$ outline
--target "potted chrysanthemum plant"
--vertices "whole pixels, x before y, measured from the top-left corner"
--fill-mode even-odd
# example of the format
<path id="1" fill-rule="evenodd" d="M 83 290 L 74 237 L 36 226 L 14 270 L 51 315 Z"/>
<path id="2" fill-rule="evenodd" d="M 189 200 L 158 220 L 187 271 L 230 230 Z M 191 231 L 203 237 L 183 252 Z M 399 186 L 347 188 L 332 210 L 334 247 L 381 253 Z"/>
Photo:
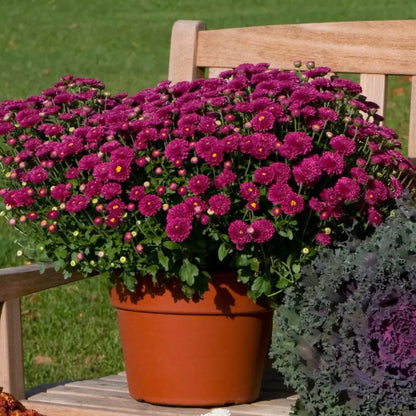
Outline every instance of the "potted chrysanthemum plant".
<path id="1" fill-rule="evenodd" d="M 145 340 L 161 338 L 155 323 L 121 324 L 122 333 L 140 334 L 137 344 L 123 349 L 138 352 L 134 360 L 151 364 L 137 378 L 130 369 L 130 358 L 125 358 L 129 383 L 144 381 L 139 389 L 129 388 L 132 396 L 151 401 L 179 404 L 216 404 L 254 400 L 259 393 L 262 366 L 240 357 L 240 351 L 260 345 L 265 355 L 272 311 L 265 303 L 279 302 L 283 292 L 299 278 L 302 266 L 311 260 L 323 245 L 345 238 L 347 229 L 362 238 L 372 233 L 394 207 L 404 188 L 413 182 L 414 168 L 398 150 L 401 145 L 393 131 L 379 123 L 375 104 L 367 101 L 356 82 L 328 76 L 329 68 L 309 66 L 308 70 L 283 71 L 263 65 L 244 64 L 215 78 L 172 84 L 166 81 L 131 96 L 124 94 L 110 95 L 103 91 L 103 84 L 96 80 L 64 76 L 54 87 L 25 100 L 8 100 L 0 104 L 1 162 L 4 185 L 2 190 L 8 222 L 23 232 L 24 242 L 39 241 L 45 255 L 68 277 L 74 272 L 107 274 L 116 285 L 111 298 L 123 317 L 128 307 L 156 309 L 153 303 L 162 292 L 170 296 L 162 308 L 165 313 L 180 305 L 191 306 L 191 315 L 201 308 L 207 321 L 190 327 L 175 320 L 166 325 L 180 340 L 193 333 L 200 343 L 187 343 L 194 352 L 207 345 L 209 353 L 202 353 L 192 360 L 176 354 L 186 348 L 165 340 L 153 360 L 146 356 L 139 346 Z M 231 322 L 239 323 L 241 317 L 268 317 L 253 330 L 267 340 L 261 343 L 245 333 L 231 348 Z M 164 369 L 180 362 L 184 367 L 172 371 L 186 386 L 163 374 L 150 394 L 142 390 L 151 383 L 143 374 L 153 374 L 162 356 Z M 209 357 L 223 366 L 219 371 L 209 362 L 206 377 L 198 380 L 201 363 Z M 225 326 L 220 330 L 208 330 L 207 317 L 220 316 Z M 250 379 L 240 390 L 230 387 L 244 372 Z M 208 378 L 217 386 L 215 399 L 206 395 Z M 224 340 L 218 353 L 213 343 L 215 332 Z M 197 390 L 196 398 L 186 402 L 192 388 Z M 188 313 L 181 309 L 180 317 Z"/>

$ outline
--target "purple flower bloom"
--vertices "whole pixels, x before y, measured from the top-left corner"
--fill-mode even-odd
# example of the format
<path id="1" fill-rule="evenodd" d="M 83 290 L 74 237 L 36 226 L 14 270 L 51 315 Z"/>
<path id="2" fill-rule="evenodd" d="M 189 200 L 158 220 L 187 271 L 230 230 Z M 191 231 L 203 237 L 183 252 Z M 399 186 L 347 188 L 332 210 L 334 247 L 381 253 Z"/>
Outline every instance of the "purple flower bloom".
<path id="1" fill-rule="evenodd" d="M 373 225 L 376 226 L 380 225 L 381 224 L 383 220 L 383 216 L 381 212 L 372 207 L 370 207 L 368 211 L 368 222 Z"/>
<path id="2" fill-rule="evenodd" d="M 186 159 L 189 153 L 189 144 L 186 140 L 182 139 L 174 139 L 166 146 L 165 155 L 167 159 L 173 163 L 176 167 L 182 166 L 183 161 Z"/>
<path id="3" fill-rule="evenodd" d="M 231 170 L 229 169 L 225 169 L 215 178 L 214 179 L 214 185 L 216 189 L 222 188 L 232 184 L 237 179 L 237 175 Z"/>
<path id="4" fill-rule="evenodd" d="M 90 199 L 94 197 L 99 195 L 101 191 L 102 185 L 102 183 L 100 181 L 96 180 L 91 180 L 87 182 L 84 194 L 88 199 Z"/>
<path id="5" fill-rule="evenodd" d="M 345 162 L 343 156 L 338 153 L 327 151 L 321 155 L 319 162 L 320 167 L 326 172 L 331 175 L 338 175 L 342 174 L 345 167 Z"/>
<path id="6" fill-rule="evenodd" d="M 118 195 L 122 193 L 122 188 L 120 184 L 116 182 L 110 182 L 104 185 L 103 185 L 100 192 L 103 197 L 107 200 L 111 199 Z"/>
<path id="7" fill-rule="evenodd" d="M 159 210 L 162 206 L 160 199 L 157 195 L 149 194 L 143 197 L 140 201 L 138 207 L 141 214 L 147 217 L 150 216 L 154 216 Z"/>
<path id="8" fill-rule="evenodd" d="M 325 246 L 330 245 L 332 241 L 332 239 L 330 235 L 325 233 L 318 233 L 315 238 L 316 240 L 320 245 Z"/>
<path id="9" fill-rule="evenodd" d="M 66 179 L 77 179 L 75 178 L 79 177 L 80 173 L 78 169 L 79 168 L 73 167 L 71 168 L 70 168 L 66 171 L 65 176 Z"/>
<path id="10" fill-rule="evenodd" d="M 88 199 L 82 195 L 74 195 L 66 204 L 66 209 L 69 213 L 73 213 L 81 211 L 85 209 L 88 205 Z"/>
<path id="11" fill-rule="evenodd" d="M 114 161 L 110 162 L 108 172 L 108 178 L 115 181 L 122 182 L 126 181 L 129 178 L 131 169 L 129 161 L 124 159 L 119 159 Z"/>
<path id="12" fill-rule="evenodd" d="M 33 183 L 41 183 L 48 179 L 49 175 L 47 171 L 40 166 L 35 166 L 29 173 L 29 181 Z"/>
<path id="13" fill-rule="evenodd" d="M 282 211 L 289 215 L 294 215 L 303 211 L 304 209 L 304 201 L 302 196 L 297 194 L 292 191 L 286 194 L 281 201 L 281 207 Z"/>
<path id="14" fill-rule="evenodd" d="M 223 216 L 223 215 L 227 214 L 230 209 L 231 203 L 230 199 L 225 195 L 223 194 L 217 194 L 212 196 L 209 200 L 209 205 L 210 209 L 214 212 L 215 215 Z"/>
<path id="15" fill-rule="evenodd" d="M 335 191 L 344 199 L 347 201 L 354 201 L 359 197 L 360 193 L 360 187 L 358 183 L 354 180 L 347 177 L 341 177 L 336 183 L 334 187 Z"/>
<path id="16" fill-rule="evenodd" d="M 27 108 L 20 111 L 16 114 L 16 120 L 19 124 L 20 126 L 24 128 L 28 128 L 36 125 L 40 123 L 41 123 L 42 119 L 40 116 L 38 111 L 34 109 Z"/>
<path id="17" fill-rule="evenodd" d="M 272 129 L 274 124 L 275 118 L 271 112 L 267 111 L 261 111 L 261 112 L 255 115 L 251 121 L 251 124 L 254 131 L 258 132 L 271 130 Z"/>
<path id="18" fill-rule="evenodd" d="M 214 118 L 206 116 L 202 116 L 204 117 L 201 117 L 199 122 L 198 129 L 201 133 L 206 134 L 213 134 L 218 128 L 216 121 Z"/>
<path id="19" fill-rule="evenodd" d="M 188 185 L 188 189 L 196 195 L 202 194 L 210 187 L 211 183 L 211 181 L 208 176 L 200 174 L 194 176 L 189 180 Z"/>
<path id="20" fill-rule="evenodd" d="M 115 215 L 119 216 L 123 214 L 126 208 L 126 206 L 122 200 L 118 198 L 113 200 L 107 204 L 106 209 L 107 213 L 111 215 Z"/>
<path id="21" fill-rule="evenodd" d="M 174 242 L 182 242 L 188 238 L 190 234 L 192 229 L 192 225 L 190 220 L 186 218 L 181 218 L 175 217 L 167 222 L 166 229 L 167 236 Z"/>
<path id="22" fill-rule="evenodd" d="M 254 230 L 251 236 L 254 242 L 259 243 L 263 243 L 268 241 L 272 239 L 275 233 L 275 229 L 273 225 L 269 220 L 265 219 L 259 219 L 252 222 L 251 226 Z"/>
<path id="23" fill-rule="evenodd" d="M 322 174 L 322 170 L 320 166 L 319 159 L 318 155 L 315 154 L 312 156 L 304 159 L 299 163 L 293 167 L 293 175 L 295 180 L 298 185 L 303 184 L 309 186 L 313 186 L 320 178 Z"/>
<path id="24" fill-rule="evenodd" d="M 79 161 L 78 164 L 78 168 L 81 170 L 89 170 L 94 169 L 98 165 L 102 163 L 102 162 L 98 155 L 94 153 L 90 154 L 88 154 L 83 156 Z"/>
<path id="25" fill-rule="evenodd" d="M 244 250 L 244 246 L 251 240 L 250 234 L 248 232 L 249 227 L 244 221 L 240 220 L 234 220 L 229 226 L 228 231 L 228 235 L 230 239 L 236 246 L 237 250 L 241 251 Z"/>
<path id="26" fill-rule="evenodd" d="M 275 179 L 275 168 L 272 166 L 264 166 L 266 167 L 261 167 L 255 170 L 254 173 L 254 180 L 258 183 L 264 184 L 267 185 L 274 181 Z"/>
<path id="27" fill-rule="evenodd" d="M 305 133 L 301 132 L 290 132 L 285 136 L 283 144 L 279 146 L 278 150 L 281 155 L 286 158 L 290 160 L 295 158 L 300 155 L 305 155 L 313 149 L 312 138 Z"/>
<path id="28" fill-rule="evenodd" d="M 138 185 L 131 188 L 129 195 L 129 199 L 133 201 L 139 201 L 143 198 L 145 194 L 145 190 L 144 186 Z"/>
<path id="29" fill-rule="evenodd" d="M 257 186 L 252 182 L 246 182 L 241 184 L 239 188 L 241 196 L 243 199 L 250 202 L 260 197 L 260 192 Z"/>
<path id="30" fill-rule="evenodd" d="M 350 155 L 354 153 L 356 149 L 355 141 L 343 135 L 338 135 L 340 136 L 335 136 L 331 139 L 329 143 L 332 148 L 340 154 L 344 156 L 346 156 Z"/>
<path id="31" fill-rule="evenodd" d="M 71 194 L 69 190 L 65 184 L 58 184 L 53 187 L 51 191 L 51 197 L 59 201 L 64 201 L 68 199 Z"/>

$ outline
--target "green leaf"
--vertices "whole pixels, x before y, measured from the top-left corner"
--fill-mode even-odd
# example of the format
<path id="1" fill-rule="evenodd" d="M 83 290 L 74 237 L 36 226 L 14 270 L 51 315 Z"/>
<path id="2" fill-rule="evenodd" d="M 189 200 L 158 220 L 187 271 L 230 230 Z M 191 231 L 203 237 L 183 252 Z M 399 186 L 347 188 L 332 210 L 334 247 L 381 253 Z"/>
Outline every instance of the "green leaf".
<path id="1" fill-rule="evenodd" d="M 298 264 L 293 264 L 292 267 L 292 269 L 295 274 L 299 274 L 301 269 L 301 266 Z"/>
<path id="2" fill-rule="evenodd" d="M 157 253 L 159 262 L 163 267 L 166 270 L 168 270 L 169 262 L 169 257 L 164 254 L 162 250 L 158 250 Z"/>
<path id="3" fill-rule="evenodd" d="M 218 257 L 220 261 L 224 261 L 223 260 L 231 250 L 229 249 L 225 243 L 222 243 L 219 248 L 218 251 Z"/>
<path id="4" fill-rule="evenodd" d="M 180 249 L 180 245 L 178 243 L 171 241 L 165 241 L 163 244 L 164 247 L 170 250 Z"/>
<path id="5" fill-rule="evenodd" d="M 199 274 L 199 270 L 198 267 L 193 264 L 187 259 L 185 259 L 179 271 L 179 275 L 182 281 L 186 282 L 189 285 L 193 285 L 195 280 L 195 277 Z"/>

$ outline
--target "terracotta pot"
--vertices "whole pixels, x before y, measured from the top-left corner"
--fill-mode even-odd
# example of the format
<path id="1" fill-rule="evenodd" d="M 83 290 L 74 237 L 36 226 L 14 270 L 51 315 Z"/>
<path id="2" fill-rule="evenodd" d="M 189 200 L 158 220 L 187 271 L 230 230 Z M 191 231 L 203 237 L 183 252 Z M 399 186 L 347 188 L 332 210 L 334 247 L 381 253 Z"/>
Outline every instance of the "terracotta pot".
<path id="1" fill-rule="evenodd" d="M 112 289 L 110 295 L 112 305 L 116 307 L 130 395 L 135 399 L 157 404 L 188 406 L 213 406 L 252 402 L 258 398 L 269 345 L 272 323 L 272 309 L 255 303 L 246 294 L 246 286 L 237 282 L 234 274 L 214 275 L 208 291 L 202 300 L 188 300 L 182 296 L 179 285 L 170 287 L 166 290 L 159 287 L 154 288 L 150 281 L 141 278 L 136 293 L 132 294 L 119 285 Z"/>

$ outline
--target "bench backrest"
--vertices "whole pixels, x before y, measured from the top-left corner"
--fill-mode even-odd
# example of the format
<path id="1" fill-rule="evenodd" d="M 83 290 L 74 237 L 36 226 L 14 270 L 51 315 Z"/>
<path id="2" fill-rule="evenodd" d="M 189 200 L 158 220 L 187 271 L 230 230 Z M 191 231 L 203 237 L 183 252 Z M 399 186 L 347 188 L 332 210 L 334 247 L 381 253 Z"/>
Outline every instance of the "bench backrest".
<path id="1" fill-rule="evenodd" d="M 248 27 L 214 30 L 207 30 L 204 22 L 180 20 L 173 25 L 169 67 L 169 79 L 174 82 L 218 75 L 221 71 L 235 67 L 239 64 L 267 62 L 273 67 L 292 70 L 294 61 L 313 61 L 319 66 L 327 66 L 337 73 L 353 73 L 360 74 L 360 83 L 368 100 L 376 102 L 380 107 L 379 113 L 384 116 L 386 107 L 387 75 L 405 75 L 411 77 L 412 86 L 411 91 L 408 156 L 414 161 L 416 160 L 416 20 L 343 22 Z"/>

